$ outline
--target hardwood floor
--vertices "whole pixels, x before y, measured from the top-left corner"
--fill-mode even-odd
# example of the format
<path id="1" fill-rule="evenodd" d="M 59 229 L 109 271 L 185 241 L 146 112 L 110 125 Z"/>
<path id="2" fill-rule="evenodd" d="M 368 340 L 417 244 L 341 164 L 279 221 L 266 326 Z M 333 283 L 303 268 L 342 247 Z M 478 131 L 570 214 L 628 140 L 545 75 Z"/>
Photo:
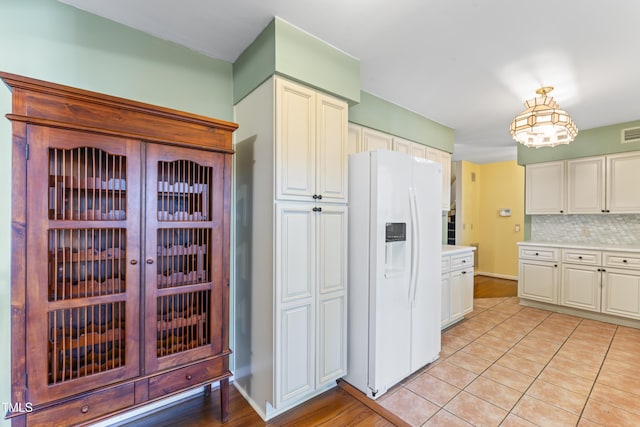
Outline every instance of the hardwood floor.
<path id="1" fill-rule="evenodd" d="M 337 387 L 265 423 L 244 399 L 233 385 L 230 389 L 229 418 L 228 423 L 222 424 L 219 417 L 219 390 L 214 390 L 209 397 L 196 397 L 140 419 L 123 424 L 128 427 L 141 427 L 145 426 L 162 427 L 174 427 L 223 426 L 227 427 L 248 426 L 389 426 L 406 425 L 393 414 L 373 401 L 365 400 L 365 404 L 341 387 Z M 517 281 L 500 279 L 484 276 L 474 276 L 474 298 L 482 298 L 516 296 L 517 292 Z"/>
<path id="2" fill-rule="evenodd" d="M 265 423 L 251 407 L 235 388 L 230 386 L 229 417 L 228 421 L 224 424 L 220 422 L 219 390 L 214 390 L 209 397 L 202 396 L 190 399 L 148 416 L 120 425 L 130 427 L 141 427 L 145 426 L 162 427 L 210 427 L 223 426 L 227 427 L 250 426 L 365 426 L 388 427 L 405 424 L 401 421 L 393 423 L 354 397 L 341 387 L 336 387 L 309 401 Z M 388 418 L 397 419 L 393 414 L 387 414 Z M 389 412 L 382 407 L 379 412 Z"/>
<path id="3" fill-rule="evenodd" d="M 517 296 L 517 281 L 513 280 L 503 279 L 485 276 L 474 276 L 474 298 L 483 298 L 508 297 Z"/>

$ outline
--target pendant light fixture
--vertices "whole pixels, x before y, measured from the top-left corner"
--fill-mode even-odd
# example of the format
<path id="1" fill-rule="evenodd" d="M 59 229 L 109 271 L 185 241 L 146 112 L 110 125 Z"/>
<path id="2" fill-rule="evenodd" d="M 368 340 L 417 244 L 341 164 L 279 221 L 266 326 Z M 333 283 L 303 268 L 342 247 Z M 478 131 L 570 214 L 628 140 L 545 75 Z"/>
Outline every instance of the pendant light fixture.
<path id="1" fill-rule="evenodd" d="M 526 109 L 515 117 L 510 127 L 510 133 L 516 141 L 528 147 L 553 147 L 562 144 L 568 144 L 573 141 L 578 132 L 577 127 L 567 112 L 560 109 L 557 103 L 547 94 L 553 90 L 553 86 L 546 86 L 535 91 L 539 96 L 525 102 Z"/>

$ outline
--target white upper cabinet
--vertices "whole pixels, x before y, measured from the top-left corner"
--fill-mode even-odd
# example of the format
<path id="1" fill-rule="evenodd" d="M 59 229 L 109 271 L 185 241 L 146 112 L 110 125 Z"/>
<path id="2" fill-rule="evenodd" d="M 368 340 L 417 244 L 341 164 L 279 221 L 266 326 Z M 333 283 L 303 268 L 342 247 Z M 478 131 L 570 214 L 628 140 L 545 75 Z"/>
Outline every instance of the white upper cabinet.
<path id="1" fill-rule="evenodd" d="M 640 213 L 640 191 L 637 186 L 640 182 L 640 152 L 626 153 L 606 156 L 607 168 L 606 197 L 606 208 L 608 212 L 615 213 Z"/>
<path id="2" fill-rule="evenodd" d="M 567 161 L 567 213 L 572 214 L 605 212 L 605 157 L 596 157 L 594 158 L 586 158 Z"/>
<path id="3" fill-rule="evenodd" d="M 347 197 L 346 165 L 347 161 L 347 104 L 341 100 L 322 94 L 303 86 L 281 79 L 276 79 L 276 199 L 289 200 L 311 201 L 318 198 L 327 201 L 345 202 Z"/>
<path id="4" fill-rule="evenodd" d="M 560 214 L 565 212 L 565 162 L 563 161 L 532 164 L 526 166 L 525 202 L 526 214 L 530 215 L 535 214 Z"/>
<path id="5" fill-rule="evenodd" d="M 411 154 L 415 157 L 423 158 L 426 159 L 427 157 L 427 147 L 424 145 L 412 142 L 411 147 Z"/>
<path id="6" fill-rule="evenodd" d="M 554 162 L 526 165 L 526 214 L 557 214 L 562 213 L 579 214 L 626 213 L 640 213 L 640 193 L 637 189 L 637 184 L 640 180 L 640 151 L 602 156 L 590 157 Z"/>
<path id="7" fill-rule="evenodd" d="M 348 134 L 347 155 L 358 153 L 365 150 L 362 149 L 362 127 L 356 124 L 348 123 Z"/>
<path id="8" fill-rule="evenodd" d="M 389 150 L 393 150 L 393 136 L 371 129 L 362 127 L 362 144 L 361 151 Z"/>
<path id="9" fill-rule="evenodd" d="M 393 145 L 393 151 L 401 152 L 407 154 L 412 155 L 412 142 L 410 141 L 399 138 L 394 137 L 392 145 Z"/>

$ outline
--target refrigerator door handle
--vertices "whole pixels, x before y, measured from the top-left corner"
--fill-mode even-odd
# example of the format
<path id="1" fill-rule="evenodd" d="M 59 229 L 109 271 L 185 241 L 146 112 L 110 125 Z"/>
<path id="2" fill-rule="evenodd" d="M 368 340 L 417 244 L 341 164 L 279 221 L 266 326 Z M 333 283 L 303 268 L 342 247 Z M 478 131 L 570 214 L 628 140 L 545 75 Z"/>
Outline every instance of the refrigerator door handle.
<path id="1" fill-rule="evenodd" d="M 411 236 L 411 269 L 410 278 L 409 301 L 410 306 L 413 306 L 415 302 L 415 298 L 417 283 L 419 252 L 419 244 L 418 240 L 419 232 L 419 228 L 417 210 L 417 205 L 415 193 L 415 189 L 411 186 L 409 190 L 410 198 L 410 207 L 411 229 L 412 229 Z"/>

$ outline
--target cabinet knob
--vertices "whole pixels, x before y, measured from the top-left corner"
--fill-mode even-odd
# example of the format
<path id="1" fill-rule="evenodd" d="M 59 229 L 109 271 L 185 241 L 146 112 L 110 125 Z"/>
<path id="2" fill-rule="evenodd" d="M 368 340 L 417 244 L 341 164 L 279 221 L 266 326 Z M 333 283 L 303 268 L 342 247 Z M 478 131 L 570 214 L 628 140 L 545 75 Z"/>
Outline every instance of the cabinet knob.
<path id="1" fill-rule="evenodd" d="M 462 271 L 461 274 L 467 274 L 467 272 L 466 271 Z"/>
<path id="2" fill-rule="evenodd" d="M 312 211 L 317 212 L 321 212 L 322 210 L 322 208 L 320 207 L 314 207 L 312 210 Z"/>
<path id="3" fill-rule="evenodd" d="M 555 266 L 557 269 L 558 265 L 559 264 L 554 264 L 554 268 Z"/>
<path id="4" fill-rule="evenodd" d="M 148 258 L 146 261 L 147 264 L 153 264 L 154 260 L 152 258 Z"/>
<path id="5" fill-rule="evenodd" d="M 81 407 L 80 411 L 84 414 L 88 413 L 89 410 L 89 406 L 87 405 L 85 405 Z"/>
<path id="6" fill-rule="evenodd" d="M 629 262 L 625 259 L 624 258 L 622 262 L 625 263 Z"/>
<path id="7" fill-rule="evenodd" d="M 192 375 L 190 374 L 188 374 L 185 376 L 186 380 L 191 381 L 192 379 Z"/>
<path id="8" fill-rule="evenodd" d="M 580 256 L 577 258 L 581 260 L 584 258 L 581 256 Z"/>
<path id="9" fill-rule="evenodd" d="M 135 259 L 131 259 L 130 262 L 131 265 L 136 265 L 138 262 L 139 261 Z"/>
<path id="10" fill-rule="evenodd" d="M 466 263 L 466 260 L 462 260 L 462 263 Z"/>
<path id="11" fill-rule="evenodd" d="M 318 197 L 319 196 L 315 194 L 311 197 L 314 199 L 317 199 Z"/>
<path id="12" fill-rule="evenodd" d="M 323 196 L 321 195 L 317 195 L 317 199 L 322 200 Z"/>
<path id="13" fill-rule="evenodd" d="M 537 252 L 536 251 L 535 256 L 539 256 L 539 253 Z"/>
<path id="14" fill-rule="evenodd" d="M 562 210 L 560 210 L 560 213 L 564 213 L 564 211 Z"/>

